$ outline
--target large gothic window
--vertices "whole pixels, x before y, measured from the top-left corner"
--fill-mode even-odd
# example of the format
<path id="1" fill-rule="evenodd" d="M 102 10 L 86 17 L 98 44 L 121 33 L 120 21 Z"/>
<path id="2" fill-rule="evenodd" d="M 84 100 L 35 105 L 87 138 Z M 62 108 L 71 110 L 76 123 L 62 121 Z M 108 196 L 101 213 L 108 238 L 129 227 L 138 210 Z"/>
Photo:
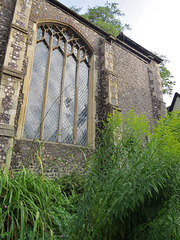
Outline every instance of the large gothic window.
<path id="1" fill-rule="evenodd" d="M 47 140 L 59 142 L 86 145 L 88 142 L 88 95 L 89 75 L 90 63 L 89 65 L 90 53 L 85 43 L 71 31 L 65 27 L 52 25 L 42 25 L 38 28 L 37 41 L 35 49 L 33 66 L 28 99 L 23 136 L 25 138 Z"/>

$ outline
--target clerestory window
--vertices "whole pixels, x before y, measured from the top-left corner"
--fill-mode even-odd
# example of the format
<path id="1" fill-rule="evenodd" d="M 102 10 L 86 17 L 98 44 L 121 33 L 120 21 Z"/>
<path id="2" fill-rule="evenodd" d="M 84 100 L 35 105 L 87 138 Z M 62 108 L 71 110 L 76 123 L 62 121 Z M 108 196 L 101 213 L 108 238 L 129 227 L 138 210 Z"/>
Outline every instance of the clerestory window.
<path id="1" fill-rule="evenodd" d="M 85 145 L 88 143 L 88 99 L 90 60 L 91 52 L 82 40 L 65 26 L 47 25 L 42 25 L 38 28 L 37 41 L 35 49 L 34 58 L 29 93 L 26 112 L 23 136 L 25 138 L 47 140 L 66 143 Z"/>

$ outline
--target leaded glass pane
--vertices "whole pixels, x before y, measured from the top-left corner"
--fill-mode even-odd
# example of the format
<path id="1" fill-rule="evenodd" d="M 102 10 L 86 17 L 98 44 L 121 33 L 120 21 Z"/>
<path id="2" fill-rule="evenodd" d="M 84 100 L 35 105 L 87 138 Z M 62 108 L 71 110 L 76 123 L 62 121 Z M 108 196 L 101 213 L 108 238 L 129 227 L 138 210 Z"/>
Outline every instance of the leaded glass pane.
<path id="1" fill-rule="evenodd" d="M 56 50 L 52 51 L 51 59 L 50 72 L 48 87 L 47 99 L 46 102 L 45 115 L 44 122 L 43 139 L 47 139 L 51 141 L 57 141 L 58 139 L 58 131 L 59 121 L 60 101 L 61 83 L 62 73 L 63 61 L 63 57 L 61 53 L 57 48 Z"/>
<path id="2" fill-rule="evenodd" d="M 61 39 L 60 42 L 60 47 L 64 53 L 64 49 L 65 43 L 64 39 Z"/>
<path id="3" fill-rule="evenodd" d="M 53 36 L 53 41 L 52 45 L 53 47 L 57 47 L 58 45 L 58 36 L 56 35 Z"/>
<path id="4" fill-rule="evenodd" d="M 67 31 L 63 33 L 67 40 L 68 40 L 72 37 L 71 36 Z"/>
<path id="5" fill-rule="evenodd" d="M 51 32 L 53 33 L 58 32 L 58 31 L 55 26 L 54 26 L 50 28 Z"/>
<path id="6" fill-rule="evenodd" d="M 73 143 L 73 139 L 74 119 L 74 114 L 75 100 L 74 102 L 75 96 L 75 87 L 76 67 L 76 62 L 72 56 L 71 56 L 67 58 L 66 73 L 65 81 L 64 86 L 64 96 L 63 101 L 62 118 L 61 141 L 67 143 Z"/>
<path id="7" fill-rule="evenodd" d="M 37 34 L 37 40 L 41 40 L 43 37 L 43 32 L 41 28 L 39 28 Z"/>
<path id="8" fill-rule="evenodd" d="M 77 58 L 78 50 L 77 46 L 74 46 L 74 47 L 73 51 L 76 58 Z"/>
<path id="9" fill-rule="evenodd" d="M 72 43 L 68 43 L 67 48 L 67 52 L 68 54 L 72 52 Z"/>
<path id="10" fill-rule="evenodd" d="M 89 64 L 90 56 L 88 52 L 86 52 L 86 53 L 86 60 Z"/>
<path id="11" fill-rule="evenodd" d="M 29 93 L 25 120 L 23 137 L 26 138 L 34 139 L 35 138 L 39 138 L 40 128 L 41 122 L 41 118 L 43 102 L 45 83 L 46 78 L 46 74 L 48 55 L 48 50 L 44 43 L 45 42 L 41 42 L 36 45 L 35 51 L 33 67 Z"/>
<path id="12" fill-rule="evenodd" d="M 88 141 L 88 82 L 89 70 L 85 62 L 83 62 L 80 64 L 79 75 L 78 94 L 78 98 L 77 117 L 77 138 L 76 143 L 82 145 L 86 145 Z"/>
<path id="13" fill-rule="evenodd" d="M 83 60 L 84 58 L 85 53 L 84 49 L 81 49 L 80 52 L 80 60 Z"/>
<path id="14" fill-rule="evenodd" d="M 50 36 L 49 32 L 46 32 L 45 39 L 48 44 L 50 43 L 50 39 L 51 35 Z"/>

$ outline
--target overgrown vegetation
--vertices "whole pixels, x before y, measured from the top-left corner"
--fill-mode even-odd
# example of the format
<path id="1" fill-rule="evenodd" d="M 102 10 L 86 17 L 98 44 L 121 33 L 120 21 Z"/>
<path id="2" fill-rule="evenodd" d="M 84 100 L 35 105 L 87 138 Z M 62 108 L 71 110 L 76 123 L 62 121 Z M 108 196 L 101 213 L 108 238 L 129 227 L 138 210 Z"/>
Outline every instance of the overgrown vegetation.
<path id="1" fill-rule="evenodd" d="M 178 140 L 180 132 L 177 131 L 180 121 L 178 115 L 162 118 L 159 123 L 155 126 L 152 133 L 149 129 L 145 116 L 137 117 L 132 111 L 124 117 L 117 115 L 114 118 L 110 117 L 106 126 L 106 131 L 102 133 L 102 140 L 96 150 L 88 180 L 84 188 L 76 217 L 77 218 L 74 224 L 76 233 L 79 239 L 147 239 L 165 239 L 179 239 L 180 235 L 179 228 L 180 205 L 178 200 L 180 195 L 179 188 L 180 184 L 179 171 L 180 155 L 180 144 Z"/>
<path id="2" fill-rule="evenodd" d="M 148 121 L 144 115 L 137 117 L 132 110 L 125 116 L 116 114 L 114 117 L 109 116 L 108 121 L 105 125 L 105 130 L 101 132 L 101 138 L 89 163 L 86 175 L 80 175 L 66 176 L 62 179 L 48 180 L 42 175 L 38 176 L 24 169 L 17 173 L 13 173 L 6 171 L 0 173 L 0 191 L 1 205 L 0 212 L 1 216 L 0 235 L 0 239 L 79 239 L 86 240 L 90 239 L 147 240 L 167 240 L 171 239 L 176 240 L 180 239 L 180 173 L 179 169 L 180 165 L 180 117 L 177 113 L 164 117 L 154 126 L 153 131 L 149 129 Z"/>
<path id="3" fill-rule="evenodd" d="M 23 168 L 21 171 L 12 173 L 8 171 L 2 172 L 0 174 L 0 217 L 1 221 L 0 226 L 0 239 L 14 239 L 12 240 L 21 239 L 30 239 L 28 240 L 37 239 L 58 239 L 62 236 L 66 236 L 66 230 L 70 219 L 75 207 L 72 202 L 72 196 L 67 197 L 65 193 L 63 194 L 61 190 L 61 184 L 54 180 L 48 180 L 43 175 L 36 175 L 35 173 L 29 172 Z"/>

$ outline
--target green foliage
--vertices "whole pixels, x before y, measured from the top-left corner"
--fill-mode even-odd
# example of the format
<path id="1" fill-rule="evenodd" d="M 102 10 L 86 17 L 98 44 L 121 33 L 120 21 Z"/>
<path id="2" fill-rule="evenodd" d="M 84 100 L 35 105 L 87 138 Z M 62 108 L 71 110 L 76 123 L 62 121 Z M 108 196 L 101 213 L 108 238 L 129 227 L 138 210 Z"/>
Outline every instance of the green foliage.
<path id="1" fill-rule="evenodd" d="M 83 8 L 78 8 L 75 6 L 71 6 L 70 9 L 77 13 L 79 13 L 82 9 Z"/>
<path id="2" fill-rule="evenodd" d="M 47 179 L 41 175 L 37 176 L 31 172 L 27 172 L 24 168 L 18 172 L 12 173 L 6 170 L 4 173 L 0 171 L 0 217 L 1 221 L 0 226 L 0 239 L 7 239 L 20 240 L 27 239 L 31 240 L 36 239 L 59 239 L 60 234 L 61 235 L 67 236 L 67 230 L 68 222 L 71 218 L 69 209 L 71 209 L 71 197 L 67 198 L 62 192 L 60 186 L 56 181 Z"/>
<path id="3" fill-rule="evenodd" d="M 5 240 L 34 240 L 65 239 L 69 240 L 78 239 L 86 240 L 90 239 L 127 240 L 180 240 L 180 234 L 180 130 L 180 116 L 177 112 L 163 117 L 151 130 L 145 115 L 137 117 L 132 110 L 124 116 L 117 114 L 113 117 L 109 115 L 108 122 L 104 124 L 105 130 L 100 132 L 101 137 L 92 156 L 92 160 L 88 162 L 88 167 L 84 176 L 77 173 L 60 178 L 48 180 L 43 174 L 37 175 L 24 169 L 14 172 L 6 170 L 0 172 L 0 239 Z"/>
<path id="4" fill-rule="evenodd" d="M 169 61 L 167 59 L 164 55 L 159 56 L 163 59 L 163 63 L 162 61 L 159 66 L 161 79 L 161 82 L 163 90 L 163 94 L 168 94 L 170 96 L 172 95 L 173 87 L 176 83 L 176 82 L 172 80 L 174 76 L 171 73 L 167 68 L 166 65 Z"/>
<path id="5" fill-rule="evenodd" d="M 66 194 L 68 196 L 72 195 L 73 193 L 78 194 L 83 192 L 83 187 L 85 180 L 85 175 L 79 174 L 76 172 L 74 172 L 70 175 L 66 175 L 59 179 L 56 179 L 56 181 L 58 181 L 61 187 L 62 192 Z"/>
<path id="6" fill-rule="evenodd" d="M 109 117 L 105 132 L 102 132 L 102 139 L 97 147 L 93 158 L 91 170 L 80 199 L 77 213 L 72 226 L 74 239 L 116 239 L 120 240 L 147 239 L 179 239 L 179 229 L 180 225 L 179 221 L 180 209 L 178 198 L 180 197 L 179 188 L 180 143 L 177 138 L 180 133 L 176 130 L 180 120 L 179 114 L 165 117 L 153 128 L 153 134 L 149 129 L 147 120 L 145 115 L 138 117 L 131 111 L 127 116 L 117 115 L 113 118 Z M 161 231 L 165 230 L 166 234 Z"/>
<path id="7" fill-rule="evenodd" d="M 107 3 L 103 6 L 99 6 L 93 7 L 94 8 L 89 7 L 86 13 L 82 15 L 83 17 L 91 22 L 104 30 L 114 36 L 120 35 L 119 34 L 120 32 L 126 29 L 130 30 L 130 26 L 127 24 L 123 25 L 120 19 L 120 17 L 124 16 L 124 15 L 118 7 L 118 3 L 113 3 L 105 2 Z M 71 7 L 71 9 L 76 11 L 77 12 L 81 11 L 75 7 Z"/>

